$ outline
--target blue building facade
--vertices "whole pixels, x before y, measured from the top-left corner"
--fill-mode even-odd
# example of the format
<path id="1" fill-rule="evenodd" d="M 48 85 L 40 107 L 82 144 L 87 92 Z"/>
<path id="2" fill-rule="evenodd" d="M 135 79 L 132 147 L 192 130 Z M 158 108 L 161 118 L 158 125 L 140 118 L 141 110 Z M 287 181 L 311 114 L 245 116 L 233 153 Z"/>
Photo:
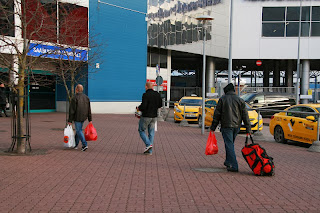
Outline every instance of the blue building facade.
<path id="1" fill-rule="evenodd" d="M 126 113 L 135 110 L 133 106 L 138 104 L 141 100 L 146 80 L 147 54 L 147 23 L 146 19 L 147 7 L 147 0 L 120 0 L 109 0 L 105 2 L 101 1 L 90 1 L 89 6 L 89 28 L 92 38 L 98 46 L 93 48 L 89 51 L 89 61 L 93 59 L 89 65 L 88 88 L 88 95 L 92 103 L 92 110 L 97 113 L 120 112 Z M 110 110 L 116 106 L 119 110 Z M 98 52 L 100 52 L 99 56 L 93 56 Z"/>

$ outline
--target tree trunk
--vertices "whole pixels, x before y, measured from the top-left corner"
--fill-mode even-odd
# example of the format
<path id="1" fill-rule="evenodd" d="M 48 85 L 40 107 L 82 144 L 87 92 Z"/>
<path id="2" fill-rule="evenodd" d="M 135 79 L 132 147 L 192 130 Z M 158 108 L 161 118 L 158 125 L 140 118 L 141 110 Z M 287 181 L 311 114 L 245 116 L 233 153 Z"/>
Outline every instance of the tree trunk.
<path id="1" fill-rule="evenodd" d="M 25 144 L 26 142 L 25 137 L 24 120 L 23 116 L 24 102 L 24 69 L 21 69 L 20 72 L 19 80 L 17 88 L 18 90 L 17 110 L 17 152 L 20 154 L 25 154 L 26 152 Z"/>

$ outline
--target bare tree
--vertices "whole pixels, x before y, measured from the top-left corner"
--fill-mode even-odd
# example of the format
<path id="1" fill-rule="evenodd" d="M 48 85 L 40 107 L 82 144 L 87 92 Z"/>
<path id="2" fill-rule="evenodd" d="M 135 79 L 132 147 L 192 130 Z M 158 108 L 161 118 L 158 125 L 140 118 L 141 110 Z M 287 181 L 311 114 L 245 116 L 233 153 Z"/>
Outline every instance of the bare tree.
<path id="1" fill-rule="evenodd" d="M 88 46 L 88 13 L 87 8 L 83 8 L 70 4 L 60 3 L 55 0 L 0 0 L 0 67 L 6 72 L 7 78 L 0 78 L 0 81 L 11 87 L 12 91 L 17 92 L 17 126 L 16 130 L 17 134 L 17 153 L 26 153 L 26 146 L 24 127 L 23 117 L 25 90 L 27 83 L 26 78 L 31 75 L 34 67 L 45 64 L 55 68 L 47 70 L 63 79 L 65 86 L 70 80 L 72 89 L 71 94 L 67 86 L 65 87 L 70 99 L 74 93 L 73 89 L 75 80 L 80 76 L 78 74 L 83 66 L 87 66 L 88 62 L 87 58 Z M 47 82 L 47 78 L 41 79 L 38 78 L 37 81 Z"/>

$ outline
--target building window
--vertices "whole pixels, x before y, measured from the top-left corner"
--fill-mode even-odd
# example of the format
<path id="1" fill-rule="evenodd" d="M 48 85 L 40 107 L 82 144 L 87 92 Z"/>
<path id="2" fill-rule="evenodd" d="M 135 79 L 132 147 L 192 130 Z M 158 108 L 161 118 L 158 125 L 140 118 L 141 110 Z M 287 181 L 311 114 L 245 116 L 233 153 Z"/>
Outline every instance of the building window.
<path id="1" fill-rule="evenodd" d="M 299 27 L 300 11 L 300 7 L 264 7 L 262 14 L 262 37 L 299 37 Z M 301 24 L 301 37 L 320 36 L 320 7 L 317 6 L 313 7 L 307 7 L 302 7 Z"/>

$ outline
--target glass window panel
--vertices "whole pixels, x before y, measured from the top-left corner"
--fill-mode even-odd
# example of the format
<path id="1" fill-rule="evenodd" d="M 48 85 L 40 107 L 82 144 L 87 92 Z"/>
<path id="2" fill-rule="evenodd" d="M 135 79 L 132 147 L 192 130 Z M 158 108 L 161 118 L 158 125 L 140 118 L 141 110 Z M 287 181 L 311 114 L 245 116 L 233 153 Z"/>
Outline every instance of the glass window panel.
<path id="1" fill-rule="evenodd" d="M 265 37 L 284 37 L 284 32 L 285 24 L 283 23 L 263 23 L 262 26 L 262 36 Z"/>
<path id="2" fill-rule="evenodd" d="M 181 22 L 177 21 L 176 22 L 176 31 L 181 31 L 182 30 L 182 26 Z"/>
<path id="3" fill-rule="evenodd" d="M 159 62 L 160 58 L 158 57 L 160 57 L 158 53 L 151 53 L 151 67 L 156 67 L 156 66 Z"/>
<path id="4" fill-rule="evenodd" d="M 262 20 L 265 21 L 284 21 L 285 19 L 285 7 L 264 7 L 263 9 Z"/>
<path id="5" fill-rule="evenodd" d="M 287 16 L 286 20 L 289 21 L 299 21 L 300 8 L 298 7 L 288 7 L 287 10 Z"/>
<path id="6" fill-rule="evenodd" d="M 287 22 L 286 27 L 286 36 L 289 37 L 298 37 L 299 35 L 299 22 Z"/>
<path id="7" fill-rule="evenodd" d="M 181 44 L 181 34 L 183 33 L 179 32 L 176 32 L 176 44 Z"/>
<path id="8" fill-rule="evenodd" d="M 193 28 L 192 33 L 192 40 L 195 42 L 199 41 L 198 40 L 198 32 L 197 28 Z"/>
<path id="9" fill-rule="evenodd" d="M 158 47 L 164 46 L 164 42 L 163 33 L 162 33 L 158 35 Z"/>
<path id="10" fill-rule="evenodd" d="M 187 32 L 188 31 L 184 30 L 182 32 L 182 44 L 188 43 L 187 42 Z"/>
<path id="11" fill-rule="evenodd" d="M 320 36 L 320 23 L 318 22 L 312 22 L 311 25 L 311 36 Z"/>
<path id="12" fill-rule="evenodd" d="M 167 68 L 167 55 L 161 54 L 160 57 L 160 68 Z"/>
<path id="13" fill-rule="evenodd" d="M 310 21 L 310 7 L 302 7 L 302 15 L 301 20 L 304 21 Z"/>
<path id="14" fill-rule="evenodd" d="M 147 66 L 151 66 L 150 55 L 151 55 L 149 51 L 147 53 Z"/>
<path id="15" fill-rule="evenodd" d="M 172 24 L 171 25 L 171 32 L 175 33 L 176 29 L 176 26 Z"/>
<path id="16" fill-rule="evenodd" d="M 187 30 L 187 43 L 192 43 L 192 31 L 191 30 Z"/>
<path id="17" fill-rule="evenodd" d="M 170 33 L 170 40 L 169 44 L 172 45 L 174 45 L 176 41 L 175 42 L 176 37 L 175 39 L 175 33 Z"/>
<path id="18" fill-rule="evenodd" d="M 320 6 L 315 6 L 313 7 L 312 8 L 312 21 L 320 21 Z"/>
<path id="19" fill-rule="evenodd" d="M 301 24 L 301 36 L 304 37 L 308 37 L 309 36 L 309 32 L 310 24 L 309 22 L 304 22 L 302 23 Z"/>

